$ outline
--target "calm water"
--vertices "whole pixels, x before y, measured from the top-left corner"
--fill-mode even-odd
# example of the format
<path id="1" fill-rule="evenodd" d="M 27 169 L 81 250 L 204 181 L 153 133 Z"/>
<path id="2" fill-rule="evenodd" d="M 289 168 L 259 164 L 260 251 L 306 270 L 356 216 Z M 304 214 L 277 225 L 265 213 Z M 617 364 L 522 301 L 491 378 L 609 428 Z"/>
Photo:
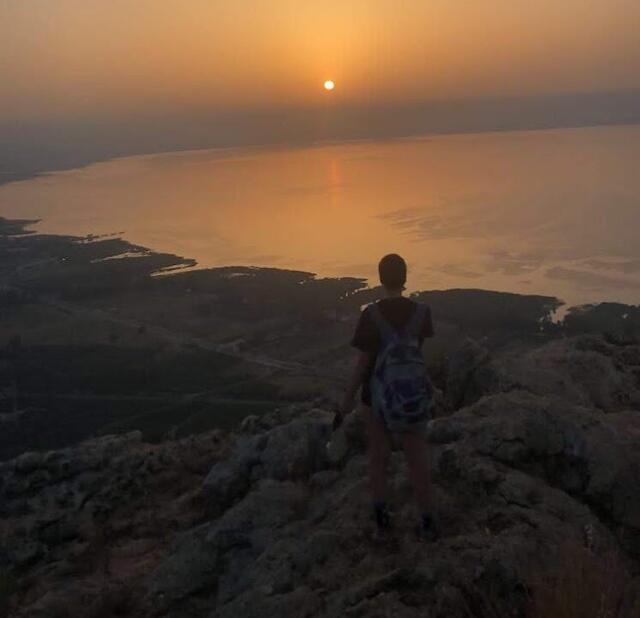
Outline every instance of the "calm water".
<path id="1" fill-rule="evenodd" d="M 0 187 L 0 216 L 42 219 L 39 231 L 78 234 L 122 233 L 128 240 L 156 249 L 196 258 L 200 265 L 260 265 L 309 270 L 324 275 L 375 276 L 375 264 L 382 254 L 393 251 L 403 254 L 410 264 L 411 288 L 471 287 L 556 295 L 572 303 L 606 300 L 640 303 L 640 126 L 628 126 L 432 137 L 299 148 L 196 151 L 120 159 Z"/>

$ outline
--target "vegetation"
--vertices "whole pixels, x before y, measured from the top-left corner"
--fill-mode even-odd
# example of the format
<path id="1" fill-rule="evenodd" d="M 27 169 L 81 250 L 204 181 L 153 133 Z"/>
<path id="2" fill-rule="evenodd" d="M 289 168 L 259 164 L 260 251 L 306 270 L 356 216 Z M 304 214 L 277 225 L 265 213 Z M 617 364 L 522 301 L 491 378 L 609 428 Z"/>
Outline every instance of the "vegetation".
<path id="1" fill-rule="evenodd" d="M 551 552 L 526 576 L 527 584 L 523 588 L 521 607 L 515 608 L 502 599 L 498 593 L 477 588 L 467 593 L 467 613 L 469 618 L 512 618 L 517 615 L 526 618 L 637 618 L 640 614 L 640 590 L 634 590 L 633 579 L 626 568 L 622 556 L 612 548 L 599 554 L 573 540 L 569 540 Z"/>
<path id="2" fill-rule="evenodd" d="M 252 414 L 259 415 L 272 411 L 276 407 L 276 402 L 247 402 L 230 400 L 213 402 L 195 401 L 181 404 L 160 406 L 103 426 L 100 430 L 100 434 L 121 433 L 140 429 L 146 442 L 160 442 L 168 437 L 175 438 L 181 438 L 196 433 L 200 433 L 217 428 L 229 430 L 238 425 L 244 417 Z"/>
<path id="3" fill-rule="evenodd" d="M 453 322 L 469 333 L 479 331 L 485 336 L 487 332 L 498 331 L 507 331 L 519 333 L 538 333 L 545 328 L 550 326 L 553 314 L 563 303 L 554 297 L 518 294 L 469 289 L 420 292 L 415 298 L 430 305 L 435 320 Z"/>
<path id="4" fill-rule="evenodd" d="M 558 550 L 556 559 L 551 565 L 533 576 L 531 587 L 531 599 L 529 605 L 529 617 L 534 618 L 637 618 L 640 614 L 640 598 L 634 597 L 631 578 L 619 554 L 613 550 L 609 550 L 600 555 L 575 542 L 567 542 Z"/>
<path id="5" fill-rule="evenodd" d="M 167 435 L 184 435 L 216 427 L 231 428 L 248 414 L 261 414 L 283 401 L 307 400 L 336 388 L 344 374 L 349 349 L 348 341 L 361 306 L 381 296 L 381 288 L 366 288 L 365 280 L 354 278 L 319 279 L 309 272 L 243 267 L 189 269 L 193 262 L 178 256 L 154 253 L 119 238 L 52 236 L 27 233 L 28 221 L 0 220 L 0 456 L 0 460 L 32 448 L 58 448 L 106 431 L 142 430 L 148 439 L 160 440 Z M 511 343 L 517 338 L 553 337 L 566 332 L 599 332 L 608 324 L 611 338 L 627 339 L 639 332 L 637 308 L 612 303 L 570 310 L 563 325 L 551 321 L 561 302 L 555 298 L 463 289 L 417 293 L 413 297 L 431 306 L 438 334 L 428 347 L 430 372 L 438 386 L 444 387 L 449 354 L 466 336 L 488 336 L 487 347 Z M 167 276 L 154 276 L 170 269 L 179 269 Z"/>
<path id="6" fill-rule="evenodd" d="M 602 332 L 613 340 L 623 342 L 637 342 L 640 337 L 640 307 L 627 305 L 619 303 L 601 303 L 596 305 L 587 305 L 569 309 L 563 324 L 565 331 L 571 334 L 591 332 Z"/>

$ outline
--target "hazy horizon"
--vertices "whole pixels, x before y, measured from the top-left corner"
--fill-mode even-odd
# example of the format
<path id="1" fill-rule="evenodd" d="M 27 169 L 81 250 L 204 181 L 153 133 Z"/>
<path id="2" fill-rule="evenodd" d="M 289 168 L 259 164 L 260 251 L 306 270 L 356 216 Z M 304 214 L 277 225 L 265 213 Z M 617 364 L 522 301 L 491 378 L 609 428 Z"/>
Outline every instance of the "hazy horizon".
<path id="1" fill-rule="evenodd" d="M 78 121 L 59 124 L 27 123 L 0 125 L 0 138 L 5 146 L 0 153 L 0 185 L 44 172 L 77 168 L 96 162 L 121 157 L 179 151 L 218 148 L 287 145 L 294 146 L 368 139 L 389 139 L 427 135 L 563 128 L 609 125 L 630 125 L 640 123 L 640 90 L 632 91 L 519 98 L 494 98 L 448 101 L 394 107 L 297 108 L 293 109 L 230 113 L 223 115 L 198 114 L 163 116 L 149 113 L 145 118 L 132 117 L 116 119 L 112 122 Z"/>
<path id="2" fill-rule="evenodd" d="M 631 123 L 640 121 L 640 39 L 636 32 L 640 17 L 640 5 L 629 0 L 541 2 L 490 0 L 467 3 L 374 0 L 307 2 L 288 0 L 238 0 L 233 3 L 200 0 L 130 3 L 123 0 L 43 0 L 37 4 L 9 1 L 0 6 L 0 125 L 0 181 L 50 169 L 64 169 L 116 156 L 218 146 L 301 143 L 330 139 L 379 138 L 418 134 Z M 324 79 L 335 79 L 336 89 L 328 94 L 321 87 Z"/>

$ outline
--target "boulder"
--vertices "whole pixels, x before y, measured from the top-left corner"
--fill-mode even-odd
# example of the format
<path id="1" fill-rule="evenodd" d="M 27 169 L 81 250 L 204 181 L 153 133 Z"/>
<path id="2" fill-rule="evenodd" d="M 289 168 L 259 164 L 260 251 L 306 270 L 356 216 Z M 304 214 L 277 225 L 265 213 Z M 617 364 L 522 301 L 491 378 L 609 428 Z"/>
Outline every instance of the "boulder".
<path id="1" fill-rule="evenodd" d="M 242 436 L 238 439 L 230 457 L 213 466 L 203 483 L 203 494 L 212 513 L 220 513 L 243 497 L 253 482 L 264 478 L 283 480 L 291 479 L 296 480 L 305 479 L 328 466 L 327 443 L 331 432 L 332 414 L 313 410 L 304 416 L 256 435 Z"/>
<path id="2" fill-rule="evenodd" d="M 637 346 L 617 346 L 607 343 L 603 338 L 591 335 L 586 335 L 574 338 L 555 340 L 541 346 L 525 350 L 518 350 L 504 355 L 494 361 L 495 370 L 520 388 L 541 396 L 554 396 L 569 404 L 579 405 L 608 412 L 614 412 L 632 409 L 640 410 L 640 388 L 637 367 L 629 362 L 635 362 Z"/>
<path id="3" fill-rule="evenodd" d="M 202 485 L 203 494 L 207 500 L 208 507 L 212 513 L 221 513 L 245 494 L 249 487 L 252 467 L 259 464 L 266 440 L 265 435 L 240 437 L 236 443 L 233 453 L 229 458 L 214 465 L 205 478 Z"/>
<path id="4" fill-rule="evenodd" d="M 193 496 L 201 479 L 202 460 L 210 463 L 218 454 L 216 433 L 193 438 L 151 446 L 141 443 L 139 434 L 103 437 L 57 451 L 30 454 L 2 465 L 2 482 L 0 486 L 0 588 L 5 575 L 20 581 L 18 605 L 25 609 L 15 616 L 114 615 L 116 606 L 130 610 L 129 601 L 110 591 L 117 589 L 120 573 L 127 572 L 126 592 L 137 586 L 131 574 L 143 569 L 151 573 L 175 528 L 189 528 L 203 515 Z M 194 554 L 193 547 L 205 547 L 194 542 L 185 555 L 175 557 L 172 568 L 166 567 L 165 578 L 177 582 L 192 564 L 191 580 L 197 572 L 205 578 L 208 553 Z M 184 584 L 187 596 L 201 584 Z M 174 600 L 180 597 L 180 583 L 174 583 Z M 138 588 L 132 597 L 136 603 L 144 596 Z"/>
<path id="5" fill-rule="evenodd" d="M 483 395 L 500 389 L 501 377 L 492 364 L 489 351 L 477 342 L 468 338 L 461 347 L 450 356 L 447 368 L 446 397 L 448 405 L 455 410 L 475 402 Z"/>
<path id="6" fill-rule="evenodd" d="M 616 412 L 631 409 L 640 409 L 640 366 L 635 362 L 640 355 L 640 346 L 617 346 L 607 342 L 600 336 L 584 335 L 579 337 L 552 340 L 537 346 L 514 344 L 506 350 L 490 352 L 478 342 L 469 339 L 451 356 L 448 363 L 446 393 L 449 404 L 455 409 L 471 405 L 485 395 L 517 389 L 524 390 L 543 397 L 556 397 L 570 404 L 599 409 L 605 412 Z"/>
<path id="7" fill-rule="evenodd" d="M 177 539 L 172 552 L 150 575 L 147 586 L 148 597 L 150 605 L 158 612 L 166 611 L 177 602 L 186 597 L 204 591 L 214 592 L 217 583 L 219 564 L 219 557 L 217 552 L 213 551 L 206 541 L 207 527 L 205 526 L 188 532 Z"/>
<path id="8" fill-rule="evenodd" d="M 286 572 L 286 566 L 274 566 L 274 560 L 258 559 L 270 545 L 277 530 L 284 525 L 298 520 L 306 510 L 308 492 L 302 485 L 288 481 L 282 482 L 266 478 L 212 524 L 206 524 L 178 537 L 169 555 L 149 577 L 147 585 L 147 598 L 156 611 L 164 611 L 182 599 L 196 594 L 217 595 L 223 600 L 233 598 L 257 582 L 267 583 L 279 581 L 282 587 Z M 302 549 L 297 555 L 298 562 L 304 557 Z M 272 555 L 277 557 L 278 549 L 271 549 Z M 279 568 L 279 575 L 274 575 Z"/>
<path id="9" fill-rule="evenodd" d="M 28 474 L 39 468 L 43 460 L 43 454 L 36 452 L 27 452 L 18 457 L 15 461 L 14 468 L 17 473 L 24 474 Z"/>
<path id="10" fill-rule="evenodd" d="M 473 406 L 447 419 L 440 419 L 430 432 L 432 442 L 449 444 L 439 455 L 439 470 L 450 482 L 474 469 L 467 461 L 470 455 L 524 472 L 531 477 L 541 479 L 550 487 L 560 489 L 586 505 L 608 524 L 629 553 L 640 559 L 640 542 L 633 540 L 640 538 L 640 494 L 632 488 L 640 487 L 640 413 L 634 412 L 604 415 L 597 410 L 568 404 L 556 397 L 540 397 L 525 391 L 513 391 L 483 398 Z"/>

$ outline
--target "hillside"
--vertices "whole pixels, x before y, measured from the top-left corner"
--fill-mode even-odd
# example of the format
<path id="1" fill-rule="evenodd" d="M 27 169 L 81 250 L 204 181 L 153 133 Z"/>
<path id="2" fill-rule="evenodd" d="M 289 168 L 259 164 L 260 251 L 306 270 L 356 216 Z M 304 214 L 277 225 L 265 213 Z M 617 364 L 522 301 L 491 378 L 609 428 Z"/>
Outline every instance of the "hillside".
<path id="1" fill-rule="evenodd" d="M 156 445 L 146 444 L 138 433 L 95 439 L 61 451 L 28 453 L 2 464 L 0 569 L 4 601 L 11 616 L 120 616 L 225 617 L 398 616 L 402 617 L 591 616 L 639 616 L 640 605 L 640 346 L 581 335 L 492 350 L 470 339 L 449 358 L 446 390 L 428 434 L 436 486 L 437 512 L 443 528 L 443 538 L 432 544 L 416 544 L 412 531 L 413 513 L 402 456 L 395 452 L 392 465 L 395 496 L 395 541 L 382 547 L 372 542 L 361 426 L 356 412 L 331 436 L 332 413 L 314 403 L 290 405 L 268 415 L 247 417 L 236 432 L 215 431 Z"/>

